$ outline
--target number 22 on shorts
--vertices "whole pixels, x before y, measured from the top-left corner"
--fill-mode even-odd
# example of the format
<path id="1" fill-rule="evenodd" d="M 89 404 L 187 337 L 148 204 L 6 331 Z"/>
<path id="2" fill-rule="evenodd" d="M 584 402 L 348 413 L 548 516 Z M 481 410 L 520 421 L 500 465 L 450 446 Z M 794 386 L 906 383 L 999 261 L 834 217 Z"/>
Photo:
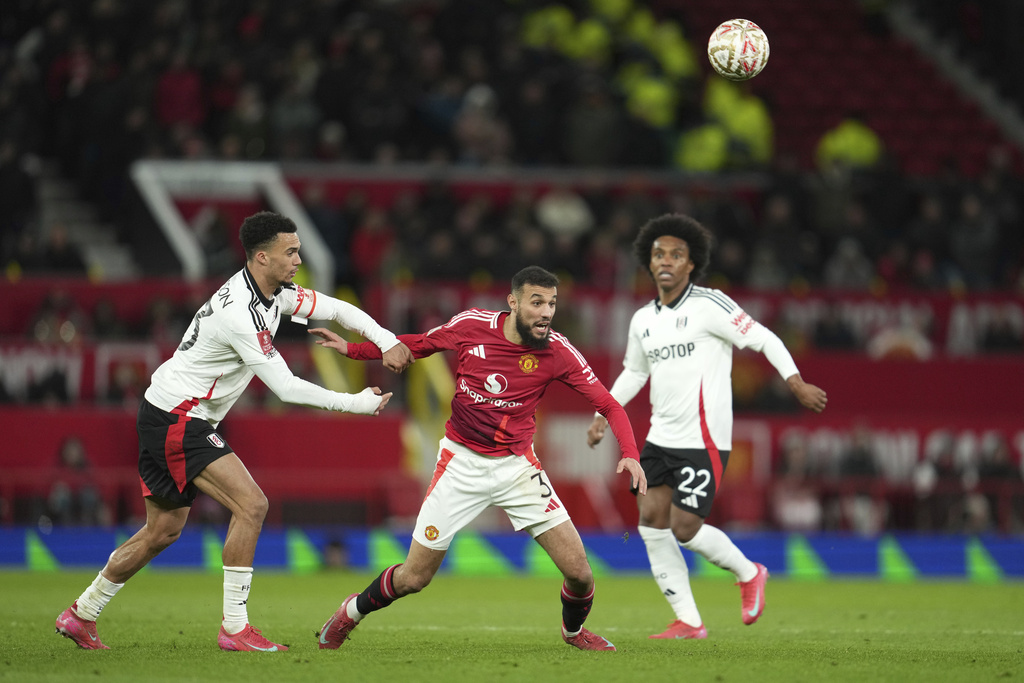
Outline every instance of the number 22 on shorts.
<path id="1" fill-rule="evenodd" d="M 711 473 L 706 469 L 696 470 L 689 466 L 681 468 L 680 473 L 683 479 L 679 484 L 677 488 L 683 495 L 682 503 L 690 507 L 697 508 L 699 507 L 698 497 L 704 498 L 708 495 L 705 489 L 711 481 Z M 691 486 L 698 477 L 701 481 L 695 486 Z"/>

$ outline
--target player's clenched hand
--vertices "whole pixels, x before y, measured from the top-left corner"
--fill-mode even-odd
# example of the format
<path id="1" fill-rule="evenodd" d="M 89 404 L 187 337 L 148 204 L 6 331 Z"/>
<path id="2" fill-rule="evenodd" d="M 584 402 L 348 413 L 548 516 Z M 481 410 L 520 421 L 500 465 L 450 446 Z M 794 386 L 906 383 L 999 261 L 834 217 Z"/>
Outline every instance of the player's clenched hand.
<path id="1" fill-rule="evenodd" d="M 414 357 L 408 347 L 404 343 L 400 342 L 395 346 L 383 353 L 383 363 L 385 367 L 397 374 L 399 374 L 415 361 Z"/>
<path id="2" fill-rule="evenodd" d="M 607 419 L 600 415 L 596 415 L 593 420 L 587 431 L 587 442 L 589 447 L 594 448 L 594 446 L 601 442 L 605 435 L 608 424 Z"/>
<path id="3" fill-rule="evenodd" d="M 347 356 L 347 349 L 348 343 L 338 335 L 332 331 L 324 328 L 316 328 L 308 330 L 309 334 L 320 337 L 315 343 L 326 348 L 330 348 L 335 350 L 342 355 Z"/>
<path id="4" fill-rule="evenodd" d="M 623 457 L 620 461 L 617 468 L 616 473 L 620 473 L 627 469 L 631 477 L 631 486 L 635 489 L 642 495 L 646 495 L 647 489 L 647 481 L 646 476 L 639 462 L 635 459 Z"/>

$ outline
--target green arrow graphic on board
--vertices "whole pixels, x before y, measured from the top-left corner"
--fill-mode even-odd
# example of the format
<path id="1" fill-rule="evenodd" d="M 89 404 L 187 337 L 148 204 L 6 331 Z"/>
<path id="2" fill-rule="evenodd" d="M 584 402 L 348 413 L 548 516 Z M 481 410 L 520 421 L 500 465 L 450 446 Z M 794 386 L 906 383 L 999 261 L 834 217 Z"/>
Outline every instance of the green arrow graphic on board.
<path id="1" fill-rule="evenodd" d="M 379 571 L 393 565 L 403 563 L 406 558 L 406 549 L 400 545 L 393 534 L 385 530 L 375 529 L 370 532 L 369 541 L 369 563 L 372 570 Z"/>
<path id="2" fill-rule="evenodd" d="M 320 553 L 304 532 L 296 528 L 291 528 L 286 531 L 286 546 L 288 566 L 291 571 L 300 574 L 308 574 L 319 570 L 323 565 L 323 560 Z"/>
<path id="3" fill-rule="evenodd" d="M 880 539 L 878 548 L 879 562 L 879 573 L 883 579 L 896 582 L 909 582 L 914 581 L 918 573 L 916 568 L 900 546 L 897 540 L 892 535 L 885 535 Z"/>
<path id="4" fill-rule="evenodd" d="M 507 576 L 514 573 L 514 567 L 505 557 L 478 533 L 472 531 L 462 530 L 454 539 L 448 554 L 451 570 L 455 575 L 474 576 Z"/>
<path id="5" fill-rule="evenodd" d="M 33 571 L 41 571 L 50 572 L 59 570 L 60 566 L 56 559 L 48 548 L 34 531 L 28 530 L 25 536 L 25 551 L 28 568 Z"/>
<path id="6" fill-rule="evenodd" d="M 818 554 L 809 543 L 806 538 L 800 535 L 794 534 L 787 538 L 786 547 L 787 569 L 791 579 L 805 581 L 820 581 L 826 579 L 829 575 L 829 570 Z"/>
<path id="7" fill-rule="evenodd" d="M 203 532 L 203 561 L 204 567 L 208 572 L 217 573 L 223 571 L 223 562 L 222 558 L 223 548 L 223 544 L 217 532 L 212 529 L 205 529 Z"/>
<path id="8" fill-rule="evenodd" d="M 967 574 L 969 580 L 980 583 L 997 583 L 1003 580 L 1003 571 L 978 538 L 974 537 L 967 541 L 965 548 L 965 555 Z"/>

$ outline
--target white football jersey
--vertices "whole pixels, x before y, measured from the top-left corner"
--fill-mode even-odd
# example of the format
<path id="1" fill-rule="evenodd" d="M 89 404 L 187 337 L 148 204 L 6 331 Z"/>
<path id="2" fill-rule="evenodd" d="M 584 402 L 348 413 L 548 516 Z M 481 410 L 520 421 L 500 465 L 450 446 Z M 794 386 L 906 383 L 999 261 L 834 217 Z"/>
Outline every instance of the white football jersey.
<path id="1" fill-rule="evenodd" d="M 623 405 L 633 398 L 650 377 L 651 423 L 647 440 L 659 446 L 678 449 L 708 448 L 708 438 L 718 450 L 731 450 L 733 414 L 731 376 L 733 346 L 753 349 L 763 353 L 785 379 L 797 373 L 796 365 L 780 339 L 772 332 L 754 320 L 729 297 L 719 290 L 696 286 L 691 283 L 672 305 L 663 306 L 656 300 L 639 309 L 631 319 L 623 370 L 611 389 L 612 395 Z"/>
<path id="2" fill-rule="evenodd" d="M 394 335 L 381 327 L 366 313 L 351 305 L 323 294 L 294 285 L 279 288 L 271 299 L 264 297 L 248 269 L 244 267 L 223 285 L 197 313 L 174 354 L 155 371 L 144 398 L 162 410 L 208 420 L 215 426 L 221 421 L 255 374 L 284 401 L 327 409 L 372 414 L 380 402 L 380 397 L 369 396 L 369 389 L 356 395 L 330 391 L 294 376 L 274 346 L 273 339 L 283 315 L 306 319 L 335 320 L 347 329 L 354 330 L 386 351 L 399 342 Z"/>

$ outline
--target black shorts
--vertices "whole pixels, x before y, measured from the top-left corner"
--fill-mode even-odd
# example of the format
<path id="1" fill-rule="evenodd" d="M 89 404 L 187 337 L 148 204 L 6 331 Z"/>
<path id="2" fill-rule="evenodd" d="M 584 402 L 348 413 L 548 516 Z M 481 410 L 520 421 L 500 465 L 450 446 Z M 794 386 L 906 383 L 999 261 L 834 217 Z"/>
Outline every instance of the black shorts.
<path id="1" fill-rule="evenodd" d="M 137 428 L 139 439 L 139 471 L 144 497 L 154 496 L 181 506 L 191 506 L 199 491 L 191 481 L 211 463 L 223 456 L 234 451 L 207 420 L 163 411 L 143 399 L 140 404 L 137 421 Z"/>
<path id="2" fill-rule="evenodd" d="M 717 490 L 728 461 L 730 451 L 716 451 L 718 460 L 706 449 L 667 449 L 646 441 L 640 456 L 640 461 L 646 476 L 649 487 L 667 485 L 673 488 L 673 504 L 681 509 L 706 518 L 710 512 Z"/>

